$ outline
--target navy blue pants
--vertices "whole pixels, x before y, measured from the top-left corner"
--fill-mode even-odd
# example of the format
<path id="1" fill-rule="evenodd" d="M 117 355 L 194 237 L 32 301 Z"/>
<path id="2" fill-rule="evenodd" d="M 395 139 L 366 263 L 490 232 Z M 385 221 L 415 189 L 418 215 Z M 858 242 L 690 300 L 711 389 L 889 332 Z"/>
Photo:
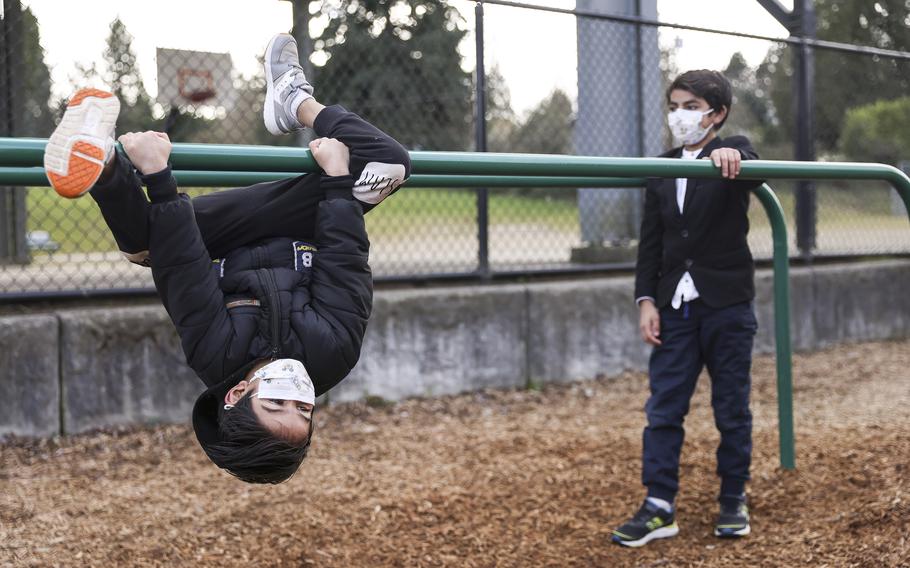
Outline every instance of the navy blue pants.
<path id="1" fill-rule="evenodd" d="M 647 425 L 643 434 L 643 456 L 642 481 L 651 496 L 672 502 L 677 494 L 680 453 L 684 438 L 683 424 L 698 377 L 703 367 L 707 367 L 711 380 L 711 399 L 716 427 L 720 433 L 720 443 L 717 452 L 717 472 L 721 479 L 720 497 L 742 494 L 749 476 L 752 445 L 751 437 L 752 417 L 749 407 L 751 356 L 754 336 L 757 326 L 751 303 L 747 302 L 722 308 L 711 308 L 698 299 L 676 310 L 669 307 L 660 309 L 662 345 L 654 347 L 649 364 L 649 378 L 651 394 L 646 404 Z"/>

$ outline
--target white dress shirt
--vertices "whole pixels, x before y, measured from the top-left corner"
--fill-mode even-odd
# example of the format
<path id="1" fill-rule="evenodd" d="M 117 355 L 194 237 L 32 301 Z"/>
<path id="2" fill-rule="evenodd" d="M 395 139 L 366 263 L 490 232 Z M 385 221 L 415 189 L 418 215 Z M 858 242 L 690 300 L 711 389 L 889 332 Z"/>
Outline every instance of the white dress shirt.
<path id="1" fill-rule="evenodd" d="M 689 272 L 685 271 L 678 284 L 671 302 L 671 306 L 675 309 L 679 309 L 683 302 L 691 301 L 699 297 L 699 293 Z M 687 179 L 683 178 L 676 178 L 676 197 L 680 213 L 682 214 L 687 190 Z M 683 148 L 682 152 L 681 159 L 692 160 L 697 158 L 700 150 L 689 151 Z"/>

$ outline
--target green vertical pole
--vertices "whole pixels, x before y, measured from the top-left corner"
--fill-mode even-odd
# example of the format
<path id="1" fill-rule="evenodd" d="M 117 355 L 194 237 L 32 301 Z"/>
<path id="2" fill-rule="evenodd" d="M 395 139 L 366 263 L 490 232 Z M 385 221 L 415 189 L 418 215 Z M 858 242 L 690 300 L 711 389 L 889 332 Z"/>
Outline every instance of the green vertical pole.
<path id="1" fill-rule="evenodd" d="M 792 354 L 790 331 L 788 235 L 782 208 L 778 199 L 770 187 L 765 184 L 754 191 L 764 207 L 771 223 L 773 244 L 774 312 L 777 373 L 780 462 L 782 468 L 789 470 L 795 469 L 795 437 L 793 411 Z"/>

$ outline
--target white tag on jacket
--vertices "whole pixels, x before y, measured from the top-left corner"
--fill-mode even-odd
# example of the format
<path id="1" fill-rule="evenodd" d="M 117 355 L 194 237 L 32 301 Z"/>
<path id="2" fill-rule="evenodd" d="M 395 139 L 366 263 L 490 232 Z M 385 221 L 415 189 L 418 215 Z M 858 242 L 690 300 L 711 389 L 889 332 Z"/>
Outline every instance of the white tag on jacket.
<path id="1" fill-rule="evenodd" d="M 315 392 L 313 383 L 304 366 L 300 361 L 292 359 L 278 359 L 257 370 L 250 381 L 260 380 L 260 384 L 257 397 L 263 399 L 294 400 L 308 404 L 315 404 Z"/>
<path id="2" fill-rule="evenodd" d="M 366 203 L 376 205 L 393 192 L 403 183 L 406 171 L 403 164 L 389 164 L 378 162 L 369 162 L 364 168 L 359 178 L 353 186 L 353 194 L 356 199 Z"/>

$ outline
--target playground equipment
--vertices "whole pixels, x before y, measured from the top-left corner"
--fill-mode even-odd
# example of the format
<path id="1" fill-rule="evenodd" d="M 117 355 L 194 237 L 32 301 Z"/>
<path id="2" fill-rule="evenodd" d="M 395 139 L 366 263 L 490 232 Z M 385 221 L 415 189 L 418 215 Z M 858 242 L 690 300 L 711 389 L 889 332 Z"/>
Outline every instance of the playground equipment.
<path id="1" fill-rule="evenodd" d="M 413 177 L 406 184 L 412 187 L 567 187 L 627 187 L 644 186 L 647 177 L 678 178 L 720 178 L 720 171 L 710 161 L 657 158 L 619 158 L 549 155 L 446 152 L 411 152 Z M 309 151 L 304 148 L 199 144 L 175 144 L 170 157 L 175 175 L 181 185 L 198 187 L 247 185 L 263 181 L 285 178 L 318 170 Z M 778 400 L 780 463 L 784 469 L 795 469 L 795 441 L 792 394 L 792 353 L 789 322 L 788 239 L 784 215 L 777 196 L 766 183 L 753 191 L 768 215 L 772 229 L 773 249 L 775 338 Z M 883 164 L 754 160 L 742 163 L 740 178 L 748 179 L 826 179 L 883 180 L 892 184 L 910 212 L 910 178 L 897 168 Z M 45 139 L 0 138 L 0 185 L 48 186 L 48 181 L 42 168 Z"/>

